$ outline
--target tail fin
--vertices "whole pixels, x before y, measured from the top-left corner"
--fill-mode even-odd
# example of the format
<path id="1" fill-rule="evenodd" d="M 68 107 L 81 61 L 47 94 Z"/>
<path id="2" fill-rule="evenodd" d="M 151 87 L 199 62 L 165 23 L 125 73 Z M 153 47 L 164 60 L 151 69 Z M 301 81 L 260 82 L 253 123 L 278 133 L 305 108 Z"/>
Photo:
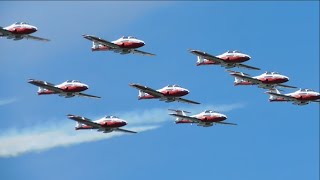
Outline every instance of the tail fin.
<path id="1" fill-rule="evenodd" d="M 277 94 L 281 94 L 279 90 L 275 88 L 273 88 L 268 91 L 269 92 L 276 93 Z M 272 101 L 278 98 L 280 98 L 274 95 L 270 94 L 269 99 L 269 101 Z"/>
<path id="2" fill-rule="evenodd" d="M 47 90 L 47 89 L 40 87 L 39 86 L 37 93 L 39 94 L 37 95 L 45 94 Z"/>
<path id="3" fill-rule="evenodd" d="M 168 109 L 168 110 L 176 112 L 176 114 L 180 115 L 187 116 L 186 113 L 190 113 L 190 112 L 182 110 L 180 110 Z M 176 120 L 176 122 L 182 119 L 183 118 L 177 117 Z"/>
<path id="4" fill-rule="evenodd" d="M 98 49 L 102 47 L 104 46 L 102 45 L 96 41 L 92 41 L 92 49 Z"/>
<path id="5" fill-rule="evenodd" d="M 139 99 L 143 98 L 144 96 L 148 95 L 148 94 L 140 90 L 138 92 L 139 94 L 138 95 Z"/>
<path id="6" fill-rule="evenodd" d="M 234 85 L 237 85 L 243 82 L 244 80 L 242 78 L 236 77 L 235 76 Z"/>
<path id="7" fill-rule="evenodd" d="M 81 123 L 77 122 L 76 121 L 75 130 L 81 129 L 82 125 Z"/>
<path id="8" fill-rule="evenodd" d="M 202 64 L 205 60 L 203 57 L 199 56 L 197 56 L 197 65 Z"/>

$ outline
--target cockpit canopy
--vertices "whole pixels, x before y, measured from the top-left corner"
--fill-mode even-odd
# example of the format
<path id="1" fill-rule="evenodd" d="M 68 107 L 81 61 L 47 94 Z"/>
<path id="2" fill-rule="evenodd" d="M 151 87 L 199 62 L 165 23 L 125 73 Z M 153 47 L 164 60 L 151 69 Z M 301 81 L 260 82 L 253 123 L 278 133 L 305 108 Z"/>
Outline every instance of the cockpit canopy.
<path id="1" fill-rule="evenodd" d="M 214 113 L 216 111 L 210 110 L 205 110 L 204 113 Z"/>
<path id="2" fill-rule="evenodd" d="M 76 80 L 67 80 L 66 83 L 82 83 L 80 81 Z"/>
<path id="3" fill-rule="evenodd" d="M 240 51 L 236 50 L 230 51 L 232 50 L 228 50 L 227 53 L 242 53 Z"/>
<path id="4" fill-rule="evenodd" d="M 173 85 L 169 85 L 166 87 L 180 87 L 180 86 L 175 84 Z"/>
<path id="5" fill-rule="evenodd" d="M 131 36 L 123 36 L 122 39 L 137 39 L 135 37 Z"/>
<path id="6" fill-rule="evenodd" d="M 310 89 L 302 89 L 299 91 L 304 92 L 314 92 L 314 90 Z"/>
<path id="7" fill-rule="evenodd" d="M 115 116 L 105 116 L 106 119 L 117 119 L 115 118 L 119 119 L 119 117 Z"/>
<path id="8" fill-rule="evenodd" d="M 270 75 L 280 74 L 277 72 L 270 72 L 266 71 L 265 74 Z"/>
<path id="9" fill-rule="evenodd" d="M 17 25 L 28 25 L 28 23 L 24 22 L 17 22 L 13 24 Z"/>

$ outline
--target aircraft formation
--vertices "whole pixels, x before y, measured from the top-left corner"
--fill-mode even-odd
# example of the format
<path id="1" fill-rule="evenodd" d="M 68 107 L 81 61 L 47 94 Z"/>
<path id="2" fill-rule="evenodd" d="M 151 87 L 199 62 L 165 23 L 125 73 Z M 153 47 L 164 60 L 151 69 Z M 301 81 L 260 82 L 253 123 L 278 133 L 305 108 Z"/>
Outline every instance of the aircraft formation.
<path id="1" fill-rule="evenodd" d="M 260 88 L 269 89 L 265 93 L 269 94 L 269 102 L 291 102 L 296 105 L 306 105 L 312 102 L 320 103 L 320 93 L 309 89 L 301 89 L 291 93 L 281 94 L 279 88 L 298 88 L 294 86 L 283 84 L 289 81 L 289 77 L 280 74 L 276 72 L 266 72 L 260 75 L 254 76 L 241 72 L 234 71 L 228 69 L 237 67 L 252 70 L 262 70 L 256 67 L 242 64 L 252 58 L 248 55 L 236 50 L 232 51 L 228 51 L 220 55 L 215 56 L 203 51 L 188 49 L 190 53 L 197 56 L 196 66 L 213 65 L 218 65 L 223 67 L 235 78 L 234 83 L 235 86 L 248 85 L 255 85 Z M 113 41 L 108 41 L 92 35 L 83 35 L 83 38 L 92 41 L 92 51 L 110 51 L 122 54 L 137 54 L 149 56 L 156 56 L 153 54 L 139 50 L 137 49 L 144 46 L 145 42 L 132 36 L 125 36 Z M 50 95 L 55 94 L 67 98 L 75 97 L 75 96 L 99 99 L 102 97 L 82 93 L 90 88 L 89 86 L 77 80 L 69 80 L 57 85 L 41 80 L 29 79 L 28 83 L 38 87 L 38 95 Z M 201 104 L 195 101 L 181 98 L 191 92 L 187 89 L 175 84 L 166 86 L 157 90 L 137 83 L 133 83 L 128 86 L 138 89 L 138 100 L 147 99 L 157 99 L 168 103 L 174 101 L 191 104 Z M 72 120 L 76 121 L 75 130 L 95 129 L 100 132 L 107 133 L 115 131 L 130 133 L 135 133 L 137 132 L 121 128 L 129 123 L 116 116 L 106 116 L 94 121 L 85 117 L 69 114 L 66 116 Z M 191 116 L 187 116 L 188 111 L 168 109 L 174 112 L 168 115 L 175 117 L 175 124 L 196 124 L 203 127 L 209 127 L 217 124 L 232 125 L 237 125 L 236 123 L 226 122 L 227 116 L 218 112 L 211 110 L 207 110 Z M 42 41 L 51 41 L 47 39 L 30 35 L 38 30 L 37 27 L 24 22 L 18 22 L 4 28 L 0 27 L 0 37 L 5 37 L 9 39 L 17 40 L 26 39 Z"/>

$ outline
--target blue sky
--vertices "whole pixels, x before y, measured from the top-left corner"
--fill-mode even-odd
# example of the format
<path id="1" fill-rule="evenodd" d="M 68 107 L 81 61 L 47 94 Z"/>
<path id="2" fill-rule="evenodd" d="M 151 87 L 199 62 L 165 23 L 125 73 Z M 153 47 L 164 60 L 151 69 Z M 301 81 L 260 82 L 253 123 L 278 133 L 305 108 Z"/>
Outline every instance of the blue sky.
<path id="1" fill-rule="evenodd" d="M 219 66 L 195 67 L 196 57 L 186 51 L 190 48 L 202 50 L 217 55 L 229 50 L 236 49 L 248 54 L 253 58 L 245 64 L 261 67 L 262 71 L 243 71 L 252 75 L 257 75 L 267 71 L 277 71 L 291 78 L 287 84 L 319 91 L 319 2 L 295 2 L 0 2 L 0 26 L 9 25 L 17 21 L 25 21 L 38 27 L 38 31 L 34 35 L 51 39 L 48 43 L 27 40 L 15 41 L 0 39 L 1 55 L 0 80 L 2 84 L 0 100 L 1 125 L 0 130 L 0 179 L 95 179 L 99 178 L 118 179 L 215 179 L 228 180 L 239 179 L 282 180 L 319 179 L 319 105 L 295 106 L 289 103 L 269 103 L 264 90 L 253 87 L 233 87 L 233 79 Z M 113 134 L 101 134 L 94 131 L 82 132 L 74 131 L 74 123 L 67 119 L 65 115 L 70 113 L 82 115 L 93 119 L 108 115 L 120 116 L 128 121 L 128 127 L 142 132 L 133 135 Z M 124 35 L 133 35 L 147 42 L 141 50 L 157 54 L 156 58 L 136 55 L 121 55 L 108 52 L 91 52 L 91 43 L 82 37 L 81 34 L 92 34 L 108 40 L 114 40 Z M 102 96 L 100 100 L 81 98 L 66 99 L 55 96 L 36 96 L 37 88 L 27 83 L 28 78 L 44 80 L 54 83 L 60 83 L 68 79 L 77 79 L 91 86 L 85 93 Z M 184 109 L 197 113 L 208 108 L 220 111 L 228 116 L 228 122 L 238 123 L 238 126 L 214 126 L 210 128 L 204 128 L 188 125 L 174 125 L 174 118 L 168 116 L 167 108 Z M 192 91 L 186 98 L 203 103 L 198 106 L 179 103 L 166 103 L 155 100 L 137 100 L 138 90 L 129 87 L 128 83 L 139 83 L 154 88 L 160 88 L 169 84 L 178 84 Z"/>

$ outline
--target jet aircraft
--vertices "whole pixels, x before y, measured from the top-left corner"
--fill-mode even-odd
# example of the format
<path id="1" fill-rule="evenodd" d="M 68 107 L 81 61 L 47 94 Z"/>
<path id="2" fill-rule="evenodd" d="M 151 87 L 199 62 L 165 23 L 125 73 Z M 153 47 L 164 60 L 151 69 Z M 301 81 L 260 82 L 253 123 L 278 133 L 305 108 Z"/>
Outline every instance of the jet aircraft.
<path id="1" fill-rule="evenodd" d="M 6 27 L 0 27 L 0 37 L 5 37 L 8 39 L 19 40 L 24 39 L 28 39 L 42 41 L 49 41 L 51 40 L 35 36 L 30 35 L 38 30 L 37 27 L 34 26 L 24 22 L 18 22 Z"/>
<path id="2" fill-rule="evenodd" d="M 83 37 L 93 42 L 92 51 L 111 51 L 122 54 L 129 54 L 129 53 L 145 55 L 151 56 L 155 56 L 155 54 L 150 53 L 138 50 L 136 49 L 145 45 L 145 42 L 136 38 L 132 36 L 124 36 L 114 41 L 110 42 L 98 37 L 90 35 L 83 35 Z"/>
<path id="3" fill-rule="evenodd" d="M 146 86 L 141 85 L 137 84 L 130 84 L 130 86 L 135 88 L 139 90 L 138 100 L 145 99 L 159 99 L 160 101 L 171 102 L 175 101 L 193 104 L 200 104 L 200 103 L 182 98 L 181 97 L 186 95 L 189 94 L 189 90 L 188 90 L 177 85 L 169 85 L 162 88 L 158 90 L 155 90 Z"/>
<path id="4" fill-rule="evenodd" d="M 198 114 L 190 116 L 187 116 L 186 113 L 190 113 L 191 112 L 180 110 L 176 110 L 170 109 L 168 110 L 176 112 L 168 115 L 175 116 L 176 118 L 175 122 L 176 124 L 187 123 L 195 123 L 199 126 L 205 127 L 209 127 L 214 125 L 217 124 L 236 125 L 238 125 L 234 123 L 222 122 L 227 119 L 227 116 L 223 114 L 216 112 L 212 110 L 206 110 Z"/>
<path id="5" fill-rule="evenodd" d="M 75 130 L 92 129 L 97 129 L 97 131 L 105 133 L 109 133 L 115 131 L 123 132 L 128 133 L 137 133 L 137 132 L 119 128 L 127 125 L 127 122 L 126 121 L 115 116 L 107 116 L 103 117 L 100 119 L 93 121 L 90 119 L 76 115 L 68 114 L 68 118 L 73 120 L 77 122 L 75 128 Z"/>
<path id="6" fill-rule="evenodd" d="M 249 55 L 242 53 L 241 52 L 236 50 L 232 51 L 228 51 L 220 55 L 216 56 L 214 56 L 205 52 L 198 50 L 189 50 L 190 52 L 191 53 L 197 56 L 197 66 L 206 65 L 219 65 L 228 69 L 231 68 L 237 67 L 242 68 L 244 68 L 256 70 L 260 70 L 260 68 L 255 67 L 246 65 L 241 63 L 250 60 L 251 58 Z"/>
<path id="7" fill-rule="evenodd" d="M 86 90 L 89 89 L 89 86 L 77 80 L 68 80 L 60 84 L 56 85 L 53 84 L 45 81 L 31 79 L 27 82 L 29 83 L 39 87 L 38 94 L 39 95 L 57 94 L 66 98 L 70 98 L 76 96 L 80 96 L 92 98 L 100 98 L 100 97 L 92 95 L 81 93 L 81 92 Z"/>
<path id="8" fill-rule="evenodd" d="M 245 74 L 245 73 L 228 70 L 227 71 L 231 73 L 229 74 L 235 77 L 234 85 L 258 85 L 259 88 L 263 88 L 268 89 L 274 88 L 278 86 L 280 87 L 291 88 L 297 88 L 297 87 L 281 84 L 289 81 L 289 78 L 276 72 L 266 72 L 260 75 L 252 77 L 248 74 Z"/>
<path id="9" fill-rule="evenodd" d="M 320 93 L 310 89 L 301 89 L 297 91 L 291 93 L 285 94 L 281 94 L 279 90 L 274 88 L 275 89 L 270 89 L 270 91 L 265 92 L 270 95 L 269 100 L 271 102 L 291 102 L 295 105 L 306 105 L 310 103 L 311 102 L 320 102 Z"/>

